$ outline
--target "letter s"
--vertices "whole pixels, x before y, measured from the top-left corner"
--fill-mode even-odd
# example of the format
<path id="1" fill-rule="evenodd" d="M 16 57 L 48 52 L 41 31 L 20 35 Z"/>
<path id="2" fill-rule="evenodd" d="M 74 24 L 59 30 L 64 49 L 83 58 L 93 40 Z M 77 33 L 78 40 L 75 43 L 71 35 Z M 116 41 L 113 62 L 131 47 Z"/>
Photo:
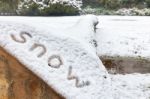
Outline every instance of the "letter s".
<path id="1" fill-rule="evenodd" d="M 25 37 L 25 35 L 31 38 L 33 37 L 28 33 L 26 32 L 21 32 L 20 35 L 21 40 L 20 38 L 20 40 L 16 38 L 13 34 L 11 34 L 11 38 L 15 41 L 21 43 L 25 43 L 27 41 Z"/>

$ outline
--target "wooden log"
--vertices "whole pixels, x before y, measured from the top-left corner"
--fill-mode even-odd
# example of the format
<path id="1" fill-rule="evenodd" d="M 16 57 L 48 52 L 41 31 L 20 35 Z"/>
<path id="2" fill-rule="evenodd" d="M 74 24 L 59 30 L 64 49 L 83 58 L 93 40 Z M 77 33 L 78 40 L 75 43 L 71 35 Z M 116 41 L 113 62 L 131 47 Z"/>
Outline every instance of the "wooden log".
<path id="1" fill-rule="evenodd" d="M 41 80 L 24 66 L 12 56 L 7 53 L 4 49 L 0 47 L 0 99 L 63 99 L 63 97 L 58 94 L 51 88 L 45 83 Z"/>

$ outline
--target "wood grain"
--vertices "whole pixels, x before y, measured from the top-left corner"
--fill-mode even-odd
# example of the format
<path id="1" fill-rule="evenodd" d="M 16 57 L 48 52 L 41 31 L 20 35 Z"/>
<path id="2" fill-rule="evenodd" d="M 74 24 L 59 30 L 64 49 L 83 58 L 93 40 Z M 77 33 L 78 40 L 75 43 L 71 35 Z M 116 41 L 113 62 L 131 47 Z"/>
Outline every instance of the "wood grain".
<path id="1" fill-rule="evenodd" d="M 64 99 L 63 97 L 58 94 L 51 88 L 45 83 L 30 71 L 12 56 L 7 53 L 4 49 L 0 47 L 0 99 Z"/>

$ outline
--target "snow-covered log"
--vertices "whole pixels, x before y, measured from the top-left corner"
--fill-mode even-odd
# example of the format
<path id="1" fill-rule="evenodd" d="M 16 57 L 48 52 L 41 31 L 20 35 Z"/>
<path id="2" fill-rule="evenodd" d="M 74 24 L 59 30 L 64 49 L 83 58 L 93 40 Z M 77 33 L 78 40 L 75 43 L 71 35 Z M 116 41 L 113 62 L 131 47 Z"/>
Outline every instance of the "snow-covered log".
<path id="1" fill-rule="evenodd" d="M 104 55 L 109 55 L 112 57 L 116 55 L 120 55 L 122 57 L 130 56 L 135 58 L 139 56 L 149 58 L 149 36 L 150 36 L 149 32 L 150 18 L 146 17 L 110 16 L 98 16 L 99 22 L 97 28 L 96 36 L 92 25 L 98 22 L 96 21 L 91 21 L 97 19 L 92 16 L 81 17 L 80 15 L 76 17 L 49 17 L 51 18 L 43 17 L 45 18 L 37 17 L 0 17 L 0 44 L 4 49 L 9 51 L 9 53 L 13 54 L 18 60 L 35 73 L 44 80 L 50 86 L 57 92 L 63 95 L 67 98 L 80 99 L 86 98 L 87 99 L 124 99 L 148 99 L 150 96 L 149 86 L 150 76 L 149 74 L 126 74 L 124 75 L 120 74 L 114 75 L 110 74 L 108 75 L 104 67 L 101 63 L 101 61 L 97 58 L 96 51 L 99 56 Z M 95 48 L 91 42 L 93 38 L 95 36 L 98 45 L 95 53 Z M 87 86 L 81 87 L 83 81 L 84 81 L 84 85 L 89 85 Z M 97 66 L 99 63 L 100 68 L 97 67 L 93 68 L 93 66 Z M 43 55 L 45 52 L 45 48 L 48 53 Z M 52 74 L 45 77 L 45 74 L 50 74 L 48 73 Z M 94 72 L 91 73 L 92 77 L 90 75 L 90 71 Z M 43 76 L 41 76 L 43 72 L 40 71 L 44 71 Z M 108 79 L 101 78 L 104 73 L 103 77 Z M 10 36 L 11 33 L 14 36 Z M 75 83 L 79 81 L 81 83 Z M 17 39 L 12 39 L 12 37 L 15 38 Z M 24 32 L 20 31 L 24 30 Z M 58 53 L 60 56 L 59 58 Z"/>
<path id="2" fill-rule="evenodd" d="M 107 98 L 111 96 L 111 84 L 109 76 L 105 68 L 99 58 L 96 54 L 95 48 L 92 43 L 95 34 L 94 29 L 95 26 L 98 22 L 97 18 L 93 16 L 85 16 L 75 25 L 71 28 L 65 29 L 60 29 L 53 32 L 39 28 L 32 27 L 21 24 L 12 23 L 10 22 L 0 22 L 0 33 L 1 31 L 0 40 L 0 45 L 12 55 L 16 57 L 20 62 L 35 74 L 43 80 L 52 88 L 60 94 L 66 98 L 71 99 L 82 99 L 82 98 L 86 99 L 97 98 L 95 99 L 103 98 Z"/>

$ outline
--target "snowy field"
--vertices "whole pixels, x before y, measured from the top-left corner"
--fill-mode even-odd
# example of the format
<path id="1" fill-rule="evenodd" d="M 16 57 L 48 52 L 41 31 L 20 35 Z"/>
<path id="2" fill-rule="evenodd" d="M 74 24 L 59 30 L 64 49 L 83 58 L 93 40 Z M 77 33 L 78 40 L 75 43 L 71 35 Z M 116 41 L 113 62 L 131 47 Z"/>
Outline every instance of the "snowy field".
<path id="1" fill-rule="evenodd" d="M 114 56 L 114 55 L 119 56 L 127 56 L 136 57 L 138 56 L 145 57 L 149 58 L 150 56 L 150 27 L 149 29 L 150 23 L 150 17 L 130 17 L 124 16 L 120 17 L 120 16 L 113 17 L 109 17 L 105 16 L 107 17 L 99 17 L 100 24 L 98 26 L 97 34 L 98 46 L 99 44 L 97 51 L 99 55 L 103 55 Z"/>
<path id="2" fill-rule="evenodd" d="M 139 56 L 149 58 L 150 54 L 149 49 L 150 51 L 150 27 L 149 29 L 150 23 L 150 17 L 140 17 L 132 16 L 134 17 L 122 16 L 98 16 L 99 24 L 98 24 L 95 36 L 96 42 L 97 40 L 98 45 L 96 49 L 96 53 L 100 56 L 126 56 L 137 57 Z M 99 96 L 104 96 L 100 99 L 108 99 L 108 97 L 110 97 L 109 99 L 149 99 L 150 97 L 150 74 L 139 74 L 113 75 L 109 74 L 108 78 L 108 82 L 107 80 L 97 85 L 103 86 L 104 83 L 104 89 L 105 89 L 102 93 L 91 94 L 91 98 L 88 96 L 85 97 L 83 92 L 84 91 L 88 93 L 87 90 L 93 91 L 96 92 L 100 90 L 97 90 L 102 88 L 100 87 L 101 88 L 93 87 L 98 89 L 91 89 L 91 88 L 81 91 L 83 90 L 74 90 L 75 89 L 71 87 L 65 88 L 68 86 L 58 86 L 55 88 L 55 84 L 58 83 L 59 85 L 59 81 L 57 82 L 58 79 L 52 77 L 52 79 L 57 80 L 49 83 L 53 85 L 55 90 L 56 88 L 58 92 L 67 96 L 67 91 L 70 96 L 76 95 L 74 93 L 81 94 L 83 94 L 78 96 L 74 99 L 86 98 L 87 99 L 93 99 L 94 95 L 100 98 Z M 5 23 L 10 22 L 14 24 L 24 24 L 44 31 L 44 33 L 53 33 L 60 34 L 60 29 L 64 30 L 69 27 L 72 28 L 78 25 L 74 25 L 79 22 L 77 21 L 81 18 L 79 16 L 73 17 L 8 17 L 2 16 L 4 17 L 0 17 L 0 21 L 2 24 Z M 85 51 L 94 51 L 87 55 L 93 55 L 93 57 L 88 59 L 96 59 L 93 61 L 97 60 L 97 58 L 93 58 L 95 50 L 92 49 L 91 45 L 86 47 L 90 47 L 85 50 Z M 82 36 L 82 27 L 80 27 L 81 29 L 79 34 L 73 35 L 71 36 Z M 84 26 L 83 33 L 88 30 L 88 26 L 87 24 L 87 29 Z M 79 74 L 89 73 L 88 72 L 84 72 L 80 71 Z M 89 63 L 94 64 L 98 64 L 93 62 L 89 60 Z M 6 31 L 8 30 L 6 30 L 1 27 L 1 30 Z M 98 70 L 92 71 L 96 73 L 98 72 Z M 70 88 L 74 89 L 73 90 L 73 91 L 70 92 Z M 90 64 L 86 64 L 85 66 L 90 66 Z M 3 42 L 4 38 L 2 38 L 1 42 Z M 34 36 L 36 36 L 36 33 L 33 33 Z M 78 65 L 83 65 L 82 63 L 80 64 L 75 64 Z M 59 74 L 55 73 L 56 77 Z M 73 57 L 72 60 L 77 58 Z M 83 63 L 85 62 L 86 63 L 88 61 L 83 61 Z M 82 68 L 85 70 L 84 65 Z M 72 54 L 71 52 L 67 55 Z M 103 73 L 103 69 L 99 70 L 102 71 Z M 14 30 L 17 29 L 16 26 Z M 91 48 L 92 50 L 87 50 Z M 63 55 L 67 57 L 69 56 L 65 55 Z M 27 62 L 27 61 L 22 59 L 22 60 Z M 57 73 L 62 73 L 61 71 Z M 90 77 L 89 77 L 91 79 L 95 79 Z M 108 86 L 106 84 L 109 82 Z M 100 80 L 104 80 L 102 79 L 97 79 Z M 6 46 L 10 46 L 9 44 Z M 80 92 L 82 93 L 78 93 L 78 91 Z M 85 25 L 86 27 L 86 24 L 82 24 Z M 44 34 L 47 35 L 48 37 L 48 34 Z M 58 40 L 60 43 L 61 41 Z M 28 47 L 27 45 L 25 48 Z M 17 52 L 13 52 L 16 53 L 17 55 Z M 109 79 L 111 82 L 110 84 Z M 78 68 L 75 69 L 78 70 Z M 85 59 L 86 60 L 87 56 Z M 76 66 L 79 67 L 81 66 Z"/>

